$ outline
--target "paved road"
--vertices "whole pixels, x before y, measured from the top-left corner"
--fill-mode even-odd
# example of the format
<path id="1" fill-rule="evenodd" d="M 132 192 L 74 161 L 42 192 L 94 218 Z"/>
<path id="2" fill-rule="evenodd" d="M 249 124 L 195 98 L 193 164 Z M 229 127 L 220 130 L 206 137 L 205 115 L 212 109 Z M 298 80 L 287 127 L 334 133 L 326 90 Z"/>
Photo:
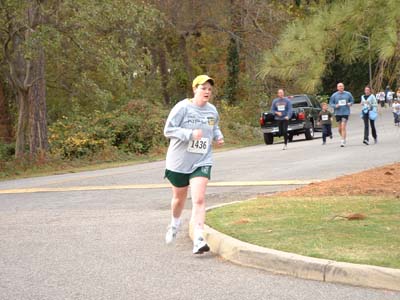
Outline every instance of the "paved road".
<path id="1" fill-rule="evenodd" d="M 90 172 L 0 182 L 0 300 L 19 299 L 249 299 L 297 299 L 352 299 L 400 299 L 400 294 L 391 291 L 367 289 L 291 278 L 231 264 L 212 254 L 194 257 L 191 253 L 191 243 L 185 232 L 180 235 L 176 245 L 171 247 L 165 246 L 163 241 L 166 226 L 169 220 L 169 206 L 170 190 L 165 188 L 140 189 L 138 185 L 166 183 L 162 177 L 164 161 Z M 367 146 L 362 145 L 362 124 L 356 113 L 350 120 L 348 147 L 340 148 L 338 134 L 325 146 L 321 146 L 321 139 L 290 143 L 288 151 L 281 151 L 282 145 L 258 146 L 236 150 L 216 153 L 212 182 L 240 181 L 258 181 L 292 179 L 325 179 L 393 162 L 400 161 L 400 129 L 393 126 L 390 111 L 382 112 L 378 124 L 379 144 Z M 258 194 L 291 188 L 294 186 L 238 186 L 232 187 L 209 187 L 207 195 L 208 205 L 253 197 Z M 63 188 L 62 192 L 23 193 L 19 194 L 5 193 L 11 189 L 35 188 Z M 190 214 L 190 203 L 183 214 L 187 224 Z M 89 186 L 103 186 L 105 190 L 84 190 Z M 120 189 L 110 189 L 121 185 Z"/>

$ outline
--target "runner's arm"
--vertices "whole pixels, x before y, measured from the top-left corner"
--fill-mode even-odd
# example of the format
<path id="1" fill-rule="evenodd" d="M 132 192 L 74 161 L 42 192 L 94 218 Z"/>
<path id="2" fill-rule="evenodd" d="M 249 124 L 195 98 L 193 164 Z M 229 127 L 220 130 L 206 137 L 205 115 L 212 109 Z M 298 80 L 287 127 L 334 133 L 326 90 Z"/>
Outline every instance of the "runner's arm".
<path id="1" fill-rule="evenodd" d="M 288 106 L 287 111 L 288 109 L 287 114 L 288 119 L 291 119 L 293 112 L 292 104 L 290 100 L 288 100 Z"/>
<path id="2" fill-rule="evenodd" d="M 276 108 L 276 100 L 273 100 L 271 107 L 271 113 L 272 111 L 273 115 L 276 115 L 276 111 L 277 113 Z"/>
<path id="3" fill-rule="evenodd" d="M 354 99 L 351 93 L 349 93 L 350 99 L 349 100 L 350 106 L 354 104 Z"/>
<path id="4" fill-rule="evenodd" d="M 333 96 L 336 94 L 334 94 L 332 95 L 331 96 L 329 102 L 329 106 L 330 106 L 335 109 L 336 108 L 336 104 L 337 104 L 335 100 L 335 96 Z"/>
<path id="5" fill-rule="evenodd" d="M 371 106 L 374 110 L 375 109 L 378 107 L 378 104 L 376 99 L 374 95 L 371 95 Z"/>
<path id="6" fill-rule="evenodd" d="M 219 115 L 217 115 L 215 123 L 213 130 L 213 138 L 215 141 L 222 140 L 224 139 L 223 135 L 219 127 Z"/>
<path id="7" fill-rule="evenodd" d="M 164 129 L 164 133 L 165 137 L 170 138 L 174 138 L 172 137 L 179 139 L 183 141 L 188 141 L 191 139 L 193 130 L 192 129 L 184 128 L 181 127 L 182 122 L 184 118 L 185 112 L 185 108 L 183 107 L 179 107 L 175 106 L 171 111 L 167 119 Z"/>

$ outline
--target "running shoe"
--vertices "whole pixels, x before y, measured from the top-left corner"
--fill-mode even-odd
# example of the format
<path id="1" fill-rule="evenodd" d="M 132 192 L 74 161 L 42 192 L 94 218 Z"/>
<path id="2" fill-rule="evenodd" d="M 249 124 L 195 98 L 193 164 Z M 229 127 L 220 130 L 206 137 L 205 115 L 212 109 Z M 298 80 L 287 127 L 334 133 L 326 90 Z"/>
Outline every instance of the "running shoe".
<path id="1" fill-rule="evenodd" d="M 326 145 L 326 142 L 323 142 L 322 145 Z"/>
<path id="2" fill-rule="evenodd" d="M 365 145 L 369 145 L 369 141 L 367 140 L 363 140 L 363 142 Z"/>
<path id="3" fill-rule="evenodd" d="M 345 145 L 345 141 L 343 140 L 342 139 L 340 147 L 344 147 Z"/>
<path id="4" fill-rule="evenodd" d="M 376 137 L 374 140 L 374 144 L 377 144 L 378 143 L 378 139 Z"/>
<path id="5" fill-rule="evenodd" d="M 210 249 L 203 237 L 199 237 L 194 241 L 193 254 L 203 254 L 204 252 L 208 252 Z"/>
<path id="6" fill-rule="evenodd" d="M 168 229 L 165 238 L 165 240 L 166 244 L 170 244 L 176 240 L 176 238 L 178 231 L 178 227 L 170 225 L 169 224 Z"/>
<path id="7" fill-rule="evenodd" d="M 287 150 L 287 145 L 284 145 L 282 150 Z"/>

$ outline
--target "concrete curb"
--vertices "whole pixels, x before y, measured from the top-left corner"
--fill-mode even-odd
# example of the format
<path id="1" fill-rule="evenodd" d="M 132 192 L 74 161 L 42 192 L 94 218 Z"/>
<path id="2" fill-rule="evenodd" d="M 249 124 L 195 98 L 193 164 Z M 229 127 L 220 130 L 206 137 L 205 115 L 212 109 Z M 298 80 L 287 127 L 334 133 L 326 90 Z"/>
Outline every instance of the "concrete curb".
<path id="1" fill-rule="evenodd" d="M 232 262 L 242 265 L 256 268 L 279 274 L 288 275 L 306 279 L 318 280 L 326 282 L 339 283 L 372 288 L 386 289 L 400 291 L 400 269 L 394 269 L 382 267 L 340 262 L 329 260 L 309 257 L 266 248 L 250 244 L 233 238 L 217 231 L 208 226 L 205 226 L 205 237 L 210 247 L 211 251 Z M 231 204 L 238 202 L 234 202 L 207 208 L 207 211 Z M 192 230 L 190 227 L 189 233 L 192 238 Z"/>

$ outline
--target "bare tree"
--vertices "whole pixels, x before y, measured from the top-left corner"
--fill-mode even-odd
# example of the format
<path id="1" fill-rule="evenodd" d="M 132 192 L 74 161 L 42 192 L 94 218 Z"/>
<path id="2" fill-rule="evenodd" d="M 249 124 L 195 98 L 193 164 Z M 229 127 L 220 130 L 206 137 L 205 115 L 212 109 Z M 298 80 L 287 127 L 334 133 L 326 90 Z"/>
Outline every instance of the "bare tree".
<path id="1" fill-rule="evenodd" d="M 0 80 L 0 141 L 9 143 L 12 139 L 12 127 L 10 114 L 9 112 L 7 103 L 3 87 L 3 84 Z"/>
<path id="2" fill-rule="evenodd" d="M 38 154 L 44 156 L 48 149 L 47 124 L 46 92 L 45 73 L 45 60 L 44 49 L 40 43 L 34 43 L 33 48 L 34 54 L 31 63 L 32 70 L 31 72 L 32 84 L 28 92 L 29 114 L 29 152 L 31 157 L 36 157 Z M 40 9 L 39 2 L 33 1 L 31 6 L 28 11 L 29 22 L 32 26 L 34 28 L 43 23 L 42 15 Z"/>
<path id="3" fill-rule="evenodd" d="M 18 116 L 16 135 L 16 147 L 15 156 L 18 158 L 23 156 L 29 144 L 29 152 L 32 158 L 39 153 L 45 154 L 48 149 L 47 132 L 46 102 L 45 93 L 44 67 L 45 63 L 44 58 L 44 53 L 39 39 L 35 38 L 35 33 L 42 23 L 41 6 L 42 1 L 37 1 L 33 0 L 28 2 L 25 11 L 25 17 L 19 19 L 13 14 L 7 14 L 8 22 L 7 35 L 7 39 L 4 44 L 3 53 L 5 60 L 9 67 L 9 77 L 17 96 Z"/>

